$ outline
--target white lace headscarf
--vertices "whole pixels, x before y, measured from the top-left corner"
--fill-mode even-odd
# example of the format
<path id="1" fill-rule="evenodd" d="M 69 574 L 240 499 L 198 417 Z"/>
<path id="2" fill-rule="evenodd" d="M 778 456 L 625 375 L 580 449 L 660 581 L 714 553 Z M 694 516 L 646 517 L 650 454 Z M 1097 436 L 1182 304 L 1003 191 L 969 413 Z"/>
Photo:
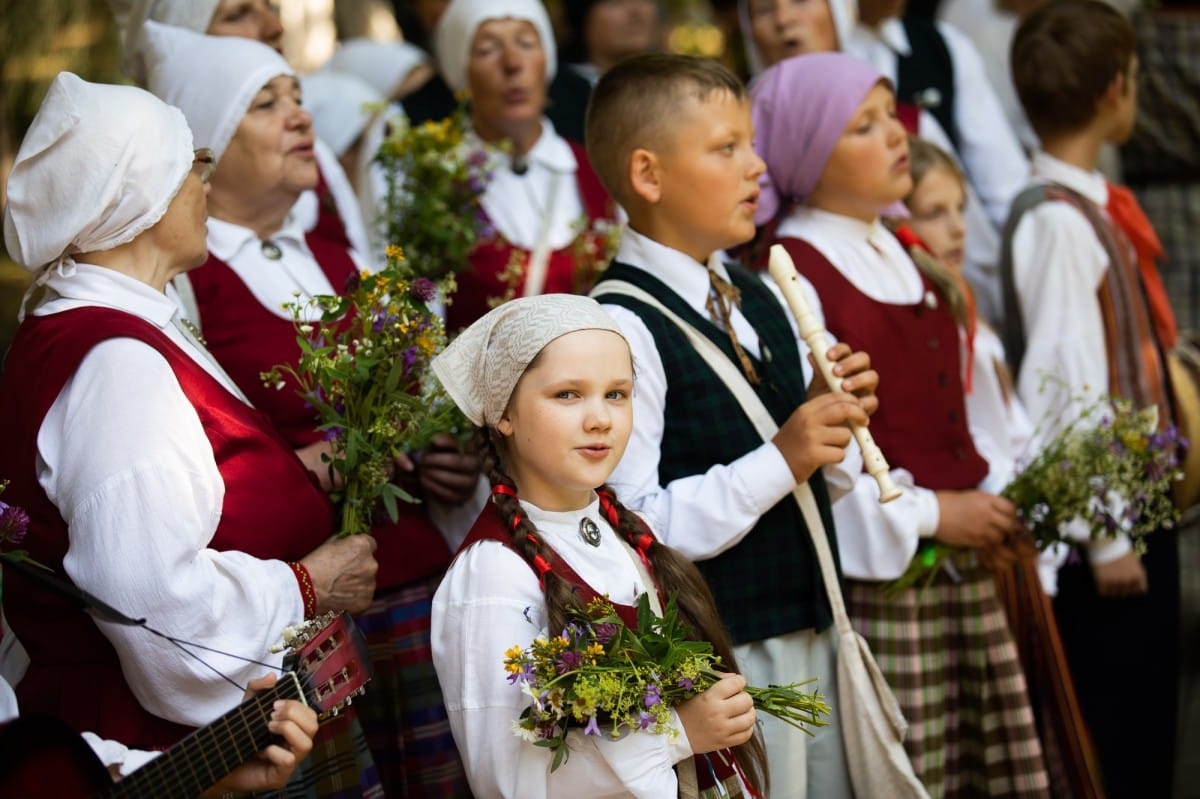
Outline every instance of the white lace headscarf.
<path id="1" fill-rule="evenodd" d="M 564 294 L 548 294 L 511 300 L 490 311 L 461 333 L 431 364 L 433 371 L 456 404 L 473 423 L 480 426 L 495 426 L 503 415 L 520 378 L 529 365 L 545 346 L 562 335 L 580 330 L 601 329 L 624 335 L 596 301 L 588 297 Z"/>
<path id="2" fill-rule="evenodd" d="M 4 239 L 11 258 L 36 276 L 33 288 L 42 285 L 53 272 L 69 277 L 74 271 L 73 253 L 106 251 L 133 240 L 161 219 L 188 175 L 193 163 L 193 136 L 182 113 L 136 87 L 89 83 L 69 71 L 57 74 L 21 144 L 8 179 L 8 199 L 4 214 Z"/>
<path id="3" fill-rule="evenodd" d="M 143 25 L 144 52 L 149 90 L 164 101 L 182 110 L 199 146 L 212 148 L 218 162 L 228 146 L 256 94 L 270 81 L 278 76 L 295 74 L 283 57 L 270 47 L 257 41 L 238 37 L 206 35 L 150 21 Z"/>

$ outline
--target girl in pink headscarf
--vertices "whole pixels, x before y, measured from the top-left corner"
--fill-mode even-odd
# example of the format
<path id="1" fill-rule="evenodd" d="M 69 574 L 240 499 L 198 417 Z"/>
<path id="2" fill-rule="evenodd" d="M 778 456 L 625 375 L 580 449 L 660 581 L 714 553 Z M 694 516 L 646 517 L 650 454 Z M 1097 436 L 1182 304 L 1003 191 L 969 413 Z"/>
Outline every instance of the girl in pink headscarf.
<path id="1" fill-rule="evenodd" d="M 958 324 L 943 294 L 879 220 L 881 211 L 892 212 L 911 189 L 906 134 L 896 117 L 892 87 L 869 63 L 834 52 L 788 58 L 764 72 L 751 90 L 758 149 L 767 166 L 757 222 L 774 225 L 773 239 L 784 246 L 819 296 L 828 330 L 838 339 L 869 353 L 880 376 L 880 406 L 870 426 L 905 494 L 887 505 L 879 504 L 876 482 L 864 472 L 852 493 L 834 505 L 849 608 L 857 629 L 867 638 L 911 725 L 905 746 L 932 798 L 957 795 L 1048 797 L 1048 780 L 1020 665 L 987 564 L 1011 564 L 1013 539 L 1020 531 L 1013 504 L 990 493 L 989 440 L 968 427 Z M 928 585 L 884 593 L 880 587 L 899 576 L 936 541 L 961 548 Z"/>

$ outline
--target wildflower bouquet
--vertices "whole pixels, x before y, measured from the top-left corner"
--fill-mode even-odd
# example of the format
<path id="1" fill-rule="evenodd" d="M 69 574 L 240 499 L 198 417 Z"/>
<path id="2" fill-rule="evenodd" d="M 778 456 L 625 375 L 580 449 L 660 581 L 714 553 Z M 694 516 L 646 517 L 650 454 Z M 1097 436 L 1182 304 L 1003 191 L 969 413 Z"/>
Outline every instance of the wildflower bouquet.
<path id="1" fill-rule="evenodd" d="M 0 561 L 26 563 L 50 571 L 47 567 L 29 557 L 24 549 L 9 549 L 8 547 L 21 547 L 28 532 L 30 520 L 26 511 L 19 507 L 0 500 Z M 2 495 L 8 484 L 8 480 L 0 481 L 0 495 Z"/>
<path id="2" fill-rule="evenodd" d="M 553 752 L 552 772 L 568 759 L 567 737 L 569 728 L 582 727 L 584 734 L 617 738 L 626 733 L 645 731 L 673 736 L 679 734 L 672 724 L 671 709 L 721 680 L 720 661 L 709 643 L 689 639 L 690 629 L 680 622 L 674 596 L 668 600 L 662 618 L 654 614 L 644 593 L 637 604 L 637 629 L 628 628 L 606 598 L 595 598 L 585 609 L 572 611 L 573 619 L 558 637 L 538 637 L 528 647 L 514 646 L 506 652 L 504 664 L 510 683 L 519 683 L 532 702 L 513 724 L 514 734 Z M 782 686 L 744 689 L 753 697 L 756 709 L 774 716 L 807 733 L 809 727 L 825 727 L 830 709 L 818 693 L 803 693 L 797 689 L 813 680 Z"/>
<path id="3" fill-rule="evenodd" d="M 1020 518 L 1040 550 L 1072 538 L 1063 532 L 1067 523 L 1084 524 L 1093 540 L 1125 534 L 1131 537 L 1136 552 L 1145 552 L 1145 537 L 1154 530 L 1173 527 L 1180 517 L 1172 499 L 1173 484 L 1183 476 L 1179 466 L 1179 449 L 1188 446 L 1173 424 L 1161 431 L 1155 406 L 1137 409 L 1127 399 L 1107 398 L 1088 406 L 1001 490 L 1001 495 L 1014 503 Z M 921 550 L 903 575 L 884 590 L 899 590 L 920 583 L 927 585 L 958 549 L 935 542 Z"/>
<path id="4" fill-rule="evenodd" d="M 575 220 L 572 225 L 575 235 L 569 246 L 573 264 L 571 279 L 573 294 L 587 294 L 616 254 L 624 228 L 623 223 L 604 217 L 589 219 L 586 214 Z M 515 246 L 508 261 L 497 277 L 505 290 L 500 295 L 488 297 L 487 303 L 489 308 L 495 308 L 514 298 L 525 284 L 527 268 L 532 257 L 530 253 Z"/>
<path id="5" fill-rule="evenodd" d="M 444 323 L 428 306 L 441 291 L 444 296 L 454 292 L 452 275 L 437 283 L 427 277 L 412 275 L 400 247 L 388 246 L 386 268 L 376 273 L 362 273 L 357 285 L 342 296 L 319 295 L 291 306 L 301 353 L 297 366 L 281 365 L 262 375 L 267 384 L 283 389 L 286 375 L 294 377 L 305 397 L 318 414 L 333 451 L 328 457 L 331 473 L 339 478 L 332 498 L 341 504 L 340 536 L 370 531 L 374 507 L 381 502 L 394 522 L 398 517 L 397 501 L 417 502 L 415 498 L 391 481 L 392 461 L 399 455 L 424 449 L 440 433 L 463 435 L 471 428 L 428 369 L 431 359 L 445 347 Z"/>
<path id="6" fill-rule="evenodd" d="M 382 225 L 388 242 L 403 242 L 409 269 L 413 275 L 436 280 L 464 269 L 477 242 L 490 234 L 479 200 L 490 177 L 488 154 L 480 147 L 472 148 L 464 137 L 466 110 L 461 107 L 441 121 L 427 121 L 415 127 L 400 119 L 375 156 L 385 175 L 386 192 Z"/>

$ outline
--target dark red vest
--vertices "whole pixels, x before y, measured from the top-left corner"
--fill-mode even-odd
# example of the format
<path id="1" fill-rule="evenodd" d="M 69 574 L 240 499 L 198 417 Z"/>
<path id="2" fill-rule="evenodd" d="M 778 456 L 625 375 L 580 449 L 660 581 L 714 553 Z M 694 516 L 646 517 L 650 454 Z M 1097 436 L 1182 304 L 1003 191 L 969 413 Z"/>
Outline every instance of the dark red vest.
<path id="1" fill-rule="evenodd" d="M 923 274 L 924 297 L 935 297 L 934 308 L 924 301 L 909 305 L 879 302 L 865 295 L 809 243 L 792 237 L 779 240 L 793 258 L 798 272 L 809 279 L 821 300 L 827 329 L 839 340 L 871 355 L 871 365 L 879 373 L 879 406 L 871 421 L 871 432 L 892 467 L 910 470 L 918 486 L 934 490 L 963 490 L 976 488 L 987 475 L 988 465 L 975 449 L 966 416 L 958 327 L 943 297 Z"/>
<path id="2" fill-rule="evenodd" d="M 488 299 L 504 297 L 509 287 L 501 278 L 513 257 L 529 259 L 529 252 L 510 243 L 497 233 L 491 238 L 480 243 L 471 254 L 469 267 L 457 276 L 458 288 L 447 311 L 447 329 L 452 332 L 463 329 L 489 311 Z M 582 148 L 568 141 L 577 161 L 576 183 L 589 224 L 598 219 L 612 219 L 616 216 L 611 200 L 590 165 Z M 543 294 L 586 292 L 591 286 L 578 284 L 576 273 L 576 258 L 571 244 L 550 254 Z"/>
<path id="3" fill-rule="evenodd" d="M 288 376 L 284 388 L 266 387 L 259 374 L 279 364 L 297 365 L 300 353 L 293 322 L 275 315 L 262 306 L 231 267 L 211 254 L 203 267 L 189 273 L 209 350 L 251 401 L 268 416 L 294 449 L 319 441 L 322 434 L 315 429 L 319 419 L 300 394 L 297 382 Z M 378 544 L 375 556 L 380 566 L 376 579 L 378 589 L 392 588 L 437 574 L 445 568 L 450 559 L 449 548 L 423 506 L 399 502 L 399 520 L 395 524 L 385 517 L 373 528 Z M 343 293 L 357 268 L 344 247 L 310 233 L 306 240 L 335 292 Z"/>
<path id="4" fill-rule="evenodd" d="M 174 372 L 209 438 L 225 487 L 221 521 L 209 546 L 217 550 L 237 550 L 261 559 L 298 560 L 321 544 L 332 531 L 332 508 L 310 475 L 265 417 L 233 396 L 156 328 L 138 317 L 116 310 L 92 307 L 26 319 L 17 332 L 0 381 L 0 474 L 12 480 L 3 499 L 26 508 L 32 522 L 25 544 L 31 556 L 67 579 L 61 563 L 68 547 L 67 526 L 38 483 L 36 471 L 36 438 L 47 412 L 84 357 L 98 342 L 117 337 L 138 339 L 160 352 Z M 4 603 L 12 628 L 30 654 L 31 667 L 16 689 L 23 713 L 44 712 L 61 717 L 79 731 L 89 730 L 139 748 L 161 748 L 174 743 L 190 730 L 146 712 L 126 684 L 115 652 L 88 614 L 9 569 L 4 575 Z M 263 631 L 264 650 L 270 638 L 281 631 Z"/>

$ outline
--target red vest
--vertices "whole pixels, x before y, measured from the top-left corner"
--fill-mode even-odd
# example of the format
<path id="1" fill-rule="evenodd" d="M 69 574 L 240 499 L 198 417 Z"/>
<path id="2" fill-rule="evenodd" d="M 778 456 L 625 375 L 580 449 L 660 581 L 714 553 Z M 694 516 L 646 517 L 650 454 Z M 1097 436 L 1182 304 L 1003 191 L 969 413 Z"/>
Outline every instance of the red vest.
<path id="1" fill-rule="evenodd" d="M 943 297 L 923 274 L 924 297 L 934 297 L 934 308 L 924 301 L 909 306 L 880 302 L 866 296 L 809 243 L 792 237 L 779 240 L 793 258 L 798 272 L 808 278 L 821 299 L 827 328 L 839 340 L 870 354 L 872 367 L 879 373 L 878 408 L 871 421 L 871 432 L 892 467 L 910 470 L 918 486 L 934 490 L 963 490 L 976 488 L 987 475 L 988 465 L 976 450 L 968 428 L 957 325 Z"/>
<path id="2" fill-rule="evenodd" d="M 265 386 L 259 374 L 279 364 L 297 364 L 300 354 L 293 322 L 269 312 L 252 294 L 238 275 L 225 263 L 211 254 L 203 267 L 189 274 L 201 316 L 201 325 L 211 353 L 256 407 L 265 413 L 294 449 L 319 441 L 322 434 L 315 429 L 319 420 L 300 394 L 296 381 L 288 376 L 283 389 Z M 372 528 L 378 543 L 375 555 L 380 567 L 376 577 L 378 589 L 392 588 L 440 573 L 450 561 L 450 552 L 440 532 L 430 520 L 424 506 L 400 502 L 398 523 L 393 523 L 386 517 Z M 309 233 L 307 241 L 335 292 L 344 291 L 350 278 L 356 275 L 356 267 L 345 249 Z"/>
<path id="3" fill-rule="evenodd" d="M 509 287 L 501 278 L 513 257 L 521 258 L 526 264 L 531 253 L 508 242 L 503 236 L 498 234 L 478 244 L 470 257 L 470 266 L 457 276 L 457 290 L 447 311 L 447 330 L 453 333 L 466 327 L 489 311 L 488 299 L 504 297 Z M 615 218 L 610 198 L 590 165 L 582 148 L 574 143 L 568 142 L 577 160 L 576 182 L 589 224 L 598 219 Z M 578 285 L 573 243 L 550 254 L 543 294 L 587 292 L 590 286 Z M 521 290 L 516 296 L 524 296 Z"/>
<path id="4" fill-rule="evenodd" d="M 156 328 L 133 315 L 110 309 L 92 307 L 26 319 L 17 332 L 0 381 L 0 472 L 12 481 L 3 499 L 26 508 L 32 523 L 24 544 L 32 557 L 67 579 L 61 562 L 68 548 L 67 525 L 38 484 L 36 469 L 36 438 L 47 412 L 84 357 L 97 343 L 116 337 L 139 339 L 158 351 L 172 368 L 208 436 L 225 488 L 221 520 L 209 546 L 217 550 L 237 550 L 261 559 L 298 560 L 321 544 L 332 531 L 332 508 L 310 475 L 262 414 L 239 401 Z M 190 730 L 144 711 L 126 684 L 116 654 L 90 617 L 71 604 L 12 571 L 5 570 L 4 605 L 12 627 L 30 654 L 31 667 L 16 689 L 23 712 L 56 714 L 80 731 L 88 730 L 139 748 L 162 748 L 175 742 Z M 277 631 L 264 631 L 264 641 Z"/>

